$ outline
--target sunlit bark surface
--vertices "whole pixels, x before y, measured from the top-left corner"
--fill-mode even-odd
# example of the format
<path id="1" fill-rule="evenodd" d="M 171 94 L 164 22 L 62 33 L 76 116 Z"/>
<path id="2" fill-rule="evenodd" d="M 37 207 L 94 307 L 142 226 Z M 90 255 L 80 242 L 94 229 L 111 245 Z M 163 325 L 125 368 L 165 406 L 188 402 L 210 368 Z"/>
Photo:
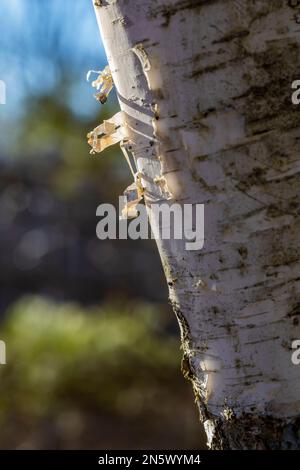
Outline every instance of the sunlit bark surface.
<path id="1" fill-rule="evenodd" d="M 300 369 L 291 362 L 291 342 L 300 337 L 299 323 L 300 305 L 299 232 L 300 109 L 291 103 L 292 82 L 300 77 L 300 26 L 297 22 L 297 3 L 286 0 L 109 0 L 95 1 L 95 9 L 121 108 L 125 113 L 133 153 L 146 188 L 145 200 L 150 214 L 152 204 L 167 197 L 158 178 L 165 178 L 173 202 L 205 204 L 205 245 L 201 251 L 187 251 L 183 240 L 158 240 L 158 246 L 170 291 L 170 299 L 181 328 L 183 352 L 182 368 L 185 376 L 192 382 L 201 419 L 205 427 L 210 448 L 221 449 L 299 448 Z"/>

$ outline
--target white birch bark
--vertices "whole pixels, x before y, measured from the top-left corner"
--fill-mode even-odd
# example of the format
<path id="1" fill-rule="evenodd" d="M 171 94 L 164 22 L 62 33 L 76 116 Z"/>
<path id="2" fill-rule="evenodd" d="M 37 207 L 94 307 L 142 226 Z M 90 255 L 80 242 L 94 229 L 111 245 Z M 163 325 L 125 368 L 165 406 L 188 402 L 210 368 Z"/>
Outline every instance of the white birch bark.
<path id="1" fill-rule="evenodd" d="M 205 245 L 202 251 L 186 251 L 184 242 L 177 240 L 157 240 L 170 292 L 170 299 L 181 328 L 184 375 L 191 380 L 210 449 L 299 448 L 300 369 L 291 362 L 291 342 L 300 337 L 298 320 L 300 312 L 299 225 L 299 173 L 300 127 L 299 110 L 291 102 L 291 83 L 300 77 L 300 27 L 295 18 L 297 2 L 285 0 L 97 0 L 95 10 L 120 103 L 129 127 L 133 153 L 140 171 L 144 174 L 145 199 L 150 215 L 152 203 L 163 200 L 164 196 L 154 177 L 165 176 L 174 203 L 205 203 Z"/>

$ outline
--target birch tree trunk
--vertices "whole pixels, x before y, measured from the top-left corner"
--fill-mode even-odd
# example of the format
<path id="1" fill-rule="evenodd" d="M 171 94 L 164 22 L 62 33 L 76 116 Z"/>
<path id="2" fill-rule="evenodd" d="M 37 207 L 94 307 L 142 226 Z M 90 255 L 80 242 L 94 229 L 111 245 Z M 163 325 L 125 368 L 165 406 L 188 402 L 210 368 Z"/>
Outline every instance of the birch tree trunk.
<path id="1" fill-rule="evenodd" d="M 95 0 L 95 10 L 121 107 L 125 114 L 134 157 L 146 188 L 145 201 L 150 216 L 153 203 L 164 200 L 165 193 L 159 183 L 164 177 L 172 197 L 171 202 L 205 204 L 205 245 L 201 251 L 187 251 L 184 240 L 157 240 L 158 247 L 169 287 L 170 299 L 181 329 L 183 354 L 182 371 L 192 384 L 210 449 L 275 449 L 300 448 L 300 369 L 291 362 L 292 340 L 300 338 L 299 317 L 300 312 L 299 225 L 300 120 L 298 107 L 291 103 L 292 82 L 300 77 L 300 32 L 298 0 Z"/>

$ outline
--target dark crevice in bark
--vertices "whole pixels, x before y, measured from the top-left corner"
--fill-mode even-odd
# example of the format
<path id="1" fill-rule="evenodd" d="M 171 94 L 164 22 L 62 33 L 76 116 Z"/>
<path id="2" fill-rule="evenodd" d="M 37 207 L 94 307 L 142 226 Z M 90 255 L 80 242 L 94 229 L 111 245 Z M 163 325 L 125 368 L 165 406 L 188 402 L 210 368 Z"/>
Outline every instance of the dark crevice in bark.
<path id="1" fill-rule="evenodd" d="M 261 416 L 254 414 L 242 414 L 239 418 L 232 416 L 227 419 L 223 419 L 214 417 L 210 418 L 213 424 L 214 430 L 210 444 L 210 448 L 214 450 L 227 450 L 231 449 L 236 450 L 286 450 L 290 449 L 295 450 L 300 450 L 300 442 L 299 438 L 300 432 L 300 418 L 295 418 L 290 420 L 271 417 L 272 416 Z"/>
<path id="2" fill-rule="evenodd" d="M 200 421 L 206 426 L 206 430 L 209 448 L 213 450 L 300 450 L 300 417 L 283 419 L 274 417 L 267 415 L 259 415 L 254 408 L 252 413 L 243 413 L 237 417 L 232 409 L 225 405 L 219 416 L 212 415 L 208 410 L 205 401 L 205 391 L 194 370 L 192 360 L 190 349 L 191 341 L 191 335 L 189 325 L 178 304 L 174 301 L 170 301 L 174 311 L 180 327 L 183 353 L 181 368 L 184 378 L 191 382 L 195 397 L 195 402 L 198 408 Z"/>

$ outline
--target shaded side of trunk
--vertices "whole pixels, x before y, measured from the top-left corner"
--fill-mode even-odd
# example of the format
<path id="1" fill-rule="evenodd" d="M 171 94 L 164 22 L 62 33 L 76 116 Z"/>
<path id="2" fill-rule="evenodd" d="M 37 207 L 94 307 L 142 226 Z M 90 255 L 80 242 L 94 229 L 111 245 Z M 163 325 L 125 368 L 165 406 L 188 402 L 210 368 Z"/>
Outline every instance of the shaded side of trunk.
<path id="1" fill-rule="evenodd" d="M 125 0 L 102 0 L 96 2 L 95 9 L 122 110 L 125 114 L 132 150 L 146 190 L 145 199 L 150 217 L 154 203 L 166 200 L 166 192 L 160 183 L 164 181 L 172 197 L 170 202 L 205 204 L 205 245 L 201 251 L 187 251 L 184 240 L 158 240 L 158 246 L 170 291 L 170 299 L 181 329 L 183 353 L 182 370 L 192 384 L 210 448 L 299 448 L 300 378 L 299 370 L 291 361 L 291 342 L 300 337 L 299 321 L 300 306 L 299 231 L 299 159 L 300 143 L 299 110 L 291 101 L 291 83 L 300 76 L 300 42 L 295 10 L 288 0 L 235 0 L 174 0 L 129 2 Z M 160 221 L 151 217 L 154 230 Z"/>

